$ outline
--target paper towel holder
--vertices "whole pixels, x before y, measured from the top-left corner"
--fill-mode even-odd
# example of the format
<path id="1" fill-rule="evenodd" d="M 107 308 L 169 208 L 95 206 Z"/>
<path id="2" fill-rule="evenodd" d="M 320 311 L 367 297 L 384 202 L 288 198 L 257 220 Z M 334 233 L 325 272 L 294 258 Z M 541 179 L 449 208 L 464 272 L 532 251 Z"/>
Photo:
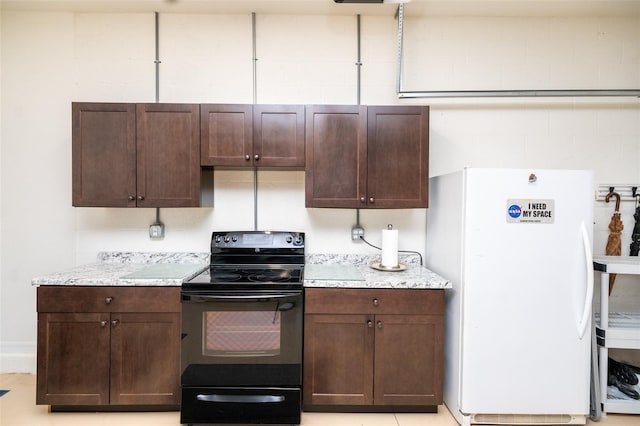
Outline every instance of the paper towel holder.
<path id="1" fill-rule="evenodd" d="M 392 272 L 396 272 L 405 270 L 409 267 L 405 264 L 397 261 L 397 236 L 394 242 L 395 248 L 396 265 L 388 265 L 382 264 L 385 256 L 384 251 L 384 236 L 385 232 L 383 229 L 383 237 L 382 260 L 378 261 L 373 261 L 369 263 L 369 266 L 374 269 L 381 271 Z M 393 231 L 393 225 L 388 223 L 387 227 L 387 231 Z"/>

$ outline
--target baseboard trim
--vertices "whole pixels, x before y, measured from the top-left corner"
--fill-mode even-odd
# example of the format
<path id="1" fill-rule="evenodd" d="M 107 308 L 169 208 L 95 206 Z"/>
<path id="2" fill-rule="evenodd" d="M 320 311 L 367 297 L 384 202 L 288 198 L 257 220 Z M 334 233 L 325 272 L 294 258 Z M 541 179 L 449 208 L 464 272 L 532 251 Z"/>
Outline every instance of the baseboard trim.
<path id="1" fill-rule="evenodd" d="M 4 374 L 9 373 L 25 373 L 36 374 L 36 342 L 14 342 L 0 342 L 0 373 Z"/>

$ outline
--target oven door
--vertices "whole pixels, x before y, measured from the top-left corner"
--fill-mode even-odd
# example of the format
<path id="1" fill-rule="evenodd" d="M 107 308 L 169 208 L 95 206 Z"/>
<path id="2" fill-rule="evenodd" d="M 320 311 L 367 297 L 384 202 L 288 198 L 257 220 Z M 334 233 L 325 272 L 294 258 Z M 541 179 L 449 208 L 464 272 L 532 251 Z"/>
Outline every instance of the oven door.
<path id="1" fill-rule="evenodd" d="M 247 294 L 241 293 L 207 294 L 182 291 L 182 335 L 181 350 L 182 384 L 189 386 L 277 386 L 300 385 L 301 379 L 303 304 L 302 291 L 265 294 Z"/>

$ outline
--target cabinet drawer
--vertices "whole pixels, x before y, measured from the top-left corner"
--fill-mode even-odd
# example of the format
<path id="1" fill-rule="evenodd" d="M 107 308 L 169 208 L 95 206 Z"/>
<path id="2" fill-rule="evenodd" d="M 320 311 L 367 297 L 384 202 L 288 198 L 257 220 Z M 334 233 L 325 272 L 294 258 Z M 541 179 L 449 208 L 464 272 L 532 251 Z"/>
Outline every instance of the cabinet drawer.
<path id="1" fill-rule="evenodd" d="M 37 312 L 66 312 L 70 313 L 79 312 L 89 313 L 94 312 L 180 312 L 180 287 L 118 287 L 112 286 L 90 287 L 46 286 L 42 286 L 37 288 Z"/>
<path id="2" fill-rule="evenodd" d="M 444 290 L 388 289 L 356 289 L 324 288 L 310 288 L 305 290 L 305 313 L 362 314 L 411 314 L 444 315 Z"/>

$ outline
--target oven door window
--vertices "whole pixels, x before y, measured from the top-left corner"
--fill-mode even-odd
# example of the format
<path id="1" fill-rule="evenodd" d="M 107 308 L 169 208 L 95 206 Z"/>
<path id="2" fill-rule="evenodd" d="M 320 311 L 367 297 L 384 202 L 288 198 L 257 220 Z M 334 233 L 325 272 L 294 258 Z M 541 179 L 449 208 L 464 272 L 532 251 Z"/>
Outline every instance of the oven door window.
<path id="1" fill-rule="evenodd" d="M 182 301 L 182 328 L 181 361 L 183 368 L 191 364 L 297 364 L 301 362 L 302 353 L 303 297 L 301 292 L 290 295 L 281 296 L 273 295 L 252 297 L 228 295 L 195 295 L 183 292 Z"/>
<path id="2" fill-rule="evenodd" d="M 280 354 L 281 336 L 281 311 L 204 311 L 203 317 L 202 355 L 207 356 L 215 356 L 230 357 L 247 356 L 251 357 L 260 356 L 276 356 Z"/>

